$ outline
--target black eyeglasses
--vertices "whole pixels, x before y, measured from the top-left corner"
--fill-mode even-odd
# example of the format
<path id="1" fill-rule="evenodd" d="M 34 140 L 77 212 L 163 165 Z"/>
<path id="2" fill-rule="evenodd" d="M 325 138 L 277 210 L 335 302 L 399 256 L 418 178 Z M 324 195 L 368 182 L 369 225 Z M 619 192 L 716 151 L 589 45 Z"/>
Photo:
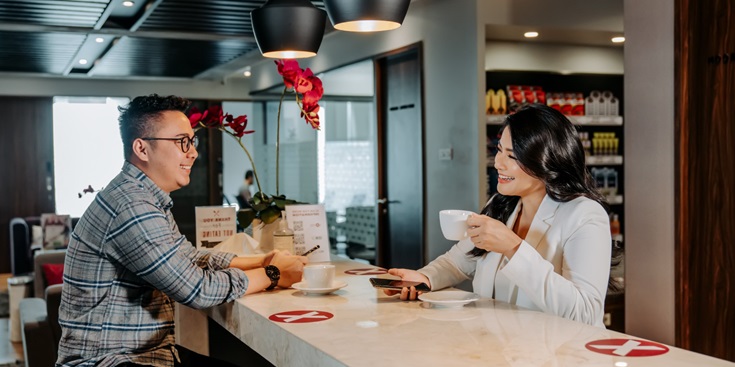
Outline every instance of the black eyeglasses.
<path id="1" fill-rule="evenodd" d="M 182 152 L 186 153 L 190 150 L 191 146 L 198 148 L 199 140 L 197 136 L 189 137 L 185 136 L 180 138 L 157 138 L 153 137 L 141 138 L 143 140 L 164 140 L 175 141 L 179 142 Z"/>

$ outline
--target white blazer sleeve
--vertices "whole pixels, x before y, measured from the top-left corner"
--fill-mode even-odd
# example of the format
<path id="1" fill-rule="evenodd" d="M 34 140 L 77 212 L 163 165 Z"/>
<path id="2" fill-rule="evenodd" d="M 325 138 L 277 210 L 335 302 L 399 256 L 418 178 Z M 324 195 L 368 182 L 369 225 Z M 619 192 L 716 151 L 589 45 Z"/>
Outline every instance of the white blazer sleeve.
<path id="1" fill-rule="evenodd" d="M 457 243 L 444 254 L 440 256 L 418 271 L 429 278 L 432 290 L 440 289 L 455 285 L 465 280 L 472 278 L 475 272 L 478 257 L 471 257 L 466 254 L 474 248 L 474 244 L 467 238 Z"/>
<path id="2" fill-rule="evenodd" d="M 562 232 L 562 257 L 561 274 L 555 272 L 552 264 L 541 256 L 531 245 L 523 241 L 515 255 L 500 271 L 526 293 L 538 307 L 548 313 L 593 325 L 601 326 L 604 312 L 604 304 L 610 268 L 611 240 L 608 217 L 603 208 L 594 201 L 583 201 L 569 213 L 559 218 L 563 223 L 553 223 L 565 227 Z"/>

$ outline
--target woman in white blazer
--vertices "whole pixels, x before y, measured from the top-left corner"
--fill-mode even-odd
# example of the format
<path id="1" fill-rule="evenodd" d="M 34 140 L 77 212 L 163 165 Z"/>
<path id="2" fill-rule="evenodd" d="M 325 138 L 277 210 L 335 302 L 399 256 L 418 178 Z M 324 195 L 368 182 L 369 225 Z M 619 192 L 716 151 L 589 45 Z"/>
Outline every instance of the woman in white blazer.
<path id="1" fill-rule="evenodd" d="M 596 191 L 594 181 L 586 169 L 584 151 L 571 122 L 559 112 L 544 105 L 531 105 L 521 109 L 505 119 L 494 167 L 498 170 L 498 194 L 493 196 L 479 215 L 473 215 L 467 220 L 469 237 L 458 242 L 446 253 L 417 271 L 405 269 L 389 269 L 390 273 L 403 279 L 425 282 L 434 290 L 451 286 L 472 278 L 474 293 L 593 325 L 603 327 L 604 302 L 609 276 L 612 242 L 604 197 Z M 418 293 L 413 288 L 400 291 L 401 299 L 415 299 Z"/>

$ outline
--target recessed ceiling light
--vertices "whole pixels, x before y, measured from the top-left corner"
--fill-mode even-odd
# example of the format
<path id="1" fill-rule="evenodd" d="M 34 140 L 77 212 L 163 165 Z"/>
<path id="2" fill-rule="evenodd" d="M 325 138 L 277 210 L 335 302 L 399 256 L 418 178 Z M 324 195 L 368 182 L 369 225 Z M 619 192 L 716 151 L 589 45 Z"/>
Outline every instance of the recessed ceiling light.
<path id="1" fill-rule="evenodd" d="M 100 43 L 104 42 L 104 38 L 100 37 L 98 37 L 94 40 L 98 43 Z"/>
<path id="2" fill-rule="evenodd" d="M 534 31 L 524 32 L 524 37 L 529 38 L 533 38 L 538 37 L 539 33 Z"/>
<path id="3" fill-rule="evenodd" d="M 85 65 L 89 62 L 88 61 L 87 59 L 80 59 L 79 62 L 79 64 L 84 65 Z"/>
<path id="4" fill-rule="evenodd" d="M 132 1 L 123 1 L 122 4 L 123 6 L 130 7 L 134 6 L 134 2 Z"/>
<path id="5" fill-rule="evenodd" d="M 244 76 L 246 77 L 250 77 L 252 74 L 251 69 L 248 65 L 248 67 L 246 67 L 243 73 Z"/>
<path id="6" fill-rule="evenodd" d="M 614 37 L 610 40 L 614 43 L 623 43 L 625 41 L 625 37 L 620 36 L 618 37 Z"/>

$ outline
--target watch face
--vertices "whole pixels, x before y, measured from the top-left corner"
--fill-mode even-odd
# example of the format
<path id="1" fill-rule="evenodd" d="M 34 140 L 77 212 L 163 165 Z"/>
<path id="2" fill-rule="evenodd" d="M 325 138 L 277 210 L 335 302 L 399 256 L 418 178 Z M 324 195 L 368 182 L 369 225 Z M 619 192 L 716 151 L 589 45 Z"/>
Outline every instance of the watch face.
<path id="1" fill-rule="evenodd" d="M 280 272 L 278 268 L 273 265 L 269 265 L 265 267 L 266 274 L 269 278 L 277 280 L 280 278 Z"/>
<path id="2" fill-rule="evenodd" d="M 271 281 L 271 285 L 266 289 L 272 289 L 277 285 L 280 278 L 280 273 L 279 269 L 275 266 L 273 265 L 269 265 L 265 267 L 265 272 Z"/>

